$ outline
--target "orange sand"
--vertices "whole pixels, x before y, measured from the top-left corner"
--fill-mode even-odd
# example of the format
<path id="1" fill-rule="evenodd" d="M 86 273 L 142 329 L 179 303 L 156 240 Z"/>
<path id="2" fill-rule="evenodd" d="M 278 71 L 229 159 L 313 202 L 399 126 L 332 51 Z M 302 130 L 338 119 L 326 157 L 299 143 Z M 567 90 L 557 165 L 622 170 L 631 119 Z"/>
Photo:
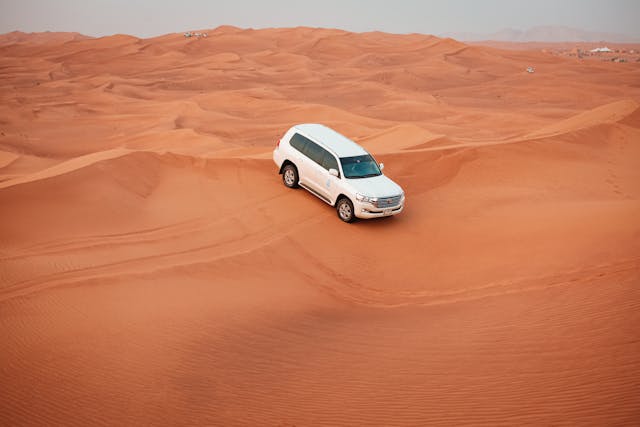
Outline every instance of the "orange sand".
<path id="1" fill-rule="evenodd" d="M 200 40 L 173 34 L 147 40 L 121 35 L 88 40 L 73 34 L 0 35 L 0 425 L 362 425 L 559 424 L 630 425 L 640 420 L 640 63 L 581 62 L 536 51 L 502 50 L 420 35 L 361 34 L 310 28 L 251 30 L 222 26 Z M 407 210 L 396 218 L 343 224 L 333 209 L 306 192 L 286 190 L 270 157 L 275 142 L 293 123 L 322 122 L 369 147 L 407 194 Z"/>

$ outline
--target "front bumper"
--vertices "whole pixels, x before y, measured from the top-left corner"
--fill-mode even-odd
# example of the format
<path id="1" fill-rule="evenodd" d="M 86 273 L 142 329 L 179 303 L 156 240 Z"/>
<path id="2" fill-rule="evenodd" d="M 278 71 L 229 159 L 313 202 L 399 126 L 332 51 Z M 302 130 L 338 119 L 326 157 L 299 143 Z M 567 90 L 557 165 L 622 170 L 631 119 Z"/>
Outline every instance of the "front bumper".
<path id="1" fill-rule="evenodd" d="M 397 215 L 403 211 L 405 202 L 404 203 L 404 199 L 400 204 L 390 208 L 381 209 L 374 206 L 373 204 L 364 202 L 360 202 L 356 200 L 354 203 L 354 209 L 356 217 L 364 219 L 376 218 Z"/>

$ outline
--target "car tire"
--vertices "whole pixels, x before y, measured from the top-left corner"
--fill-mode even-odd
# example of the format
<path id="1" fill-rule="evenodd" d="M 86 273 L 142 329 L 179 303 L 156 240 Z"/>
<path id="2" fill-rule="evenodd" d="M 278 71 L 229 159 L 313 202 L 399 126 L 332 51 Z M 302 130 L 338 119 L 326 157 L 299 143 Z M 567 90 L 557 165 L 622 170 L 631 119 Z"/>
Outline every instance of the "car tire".
<path id="1" fill-rule="evenodd" d="M 282 177 L 284 185 L 289 188 L 298 188 L 299 178 L 297 168 L 292 164 L 287 164 L 283 170 Z"/>
<path id="2" fill-rule="evenodd" d="M 337 201 L 336 208 L 337 214 L 340 219 L 345 222 L 350 223 L 356 219 L 353 204 L 348 198 L 344 197 Z"/>

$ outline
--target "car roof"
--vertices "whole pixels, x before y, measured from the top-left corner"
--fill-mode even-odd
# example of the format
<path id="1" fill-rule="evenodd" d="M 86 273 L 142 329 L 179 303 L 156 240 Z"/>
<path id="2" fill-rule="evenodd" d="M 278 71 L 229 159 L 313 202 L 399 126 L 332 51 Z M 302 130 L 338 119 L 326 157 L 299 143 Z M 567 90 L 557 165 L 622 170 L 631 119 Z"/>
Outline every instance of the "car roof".
<path id="1" fill-rule="evenodd" d="M 335 153 L 339 157 L 347 157 L 363 155 L 368 153 L 364 148 L 332 129 L 320 124 L 298 124 L 293 127 L 305 136 L 309 137 L 325 146 Z"/>

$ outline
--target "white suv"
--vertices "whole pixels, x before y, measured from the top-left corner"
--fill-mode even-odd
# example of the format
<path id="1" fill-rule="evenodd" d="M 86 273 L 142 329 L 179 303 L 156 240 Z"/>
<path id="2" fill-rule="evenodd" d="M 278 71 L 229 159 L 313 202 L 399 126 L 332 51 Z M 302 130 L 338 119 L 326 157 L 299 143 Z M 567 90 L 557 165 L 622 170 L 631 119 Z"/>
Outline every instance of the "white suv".
<path id="1" fill-rule="evenodd" d="M 292 127 L 277 144 L 272 156 L 282 175 L 285 186 L 294 188 L 300 185 L 330 205 L 335 206 L 339 217 L 342 221 L 351 222 L 356 218 L 371 218 L 395 215 L 403 211 L 405 198 L 401 187 L 382 174 L 383 164 L 378 164 L 364 148 L 335 131 L 320 124 L 300 124 Z"/>

